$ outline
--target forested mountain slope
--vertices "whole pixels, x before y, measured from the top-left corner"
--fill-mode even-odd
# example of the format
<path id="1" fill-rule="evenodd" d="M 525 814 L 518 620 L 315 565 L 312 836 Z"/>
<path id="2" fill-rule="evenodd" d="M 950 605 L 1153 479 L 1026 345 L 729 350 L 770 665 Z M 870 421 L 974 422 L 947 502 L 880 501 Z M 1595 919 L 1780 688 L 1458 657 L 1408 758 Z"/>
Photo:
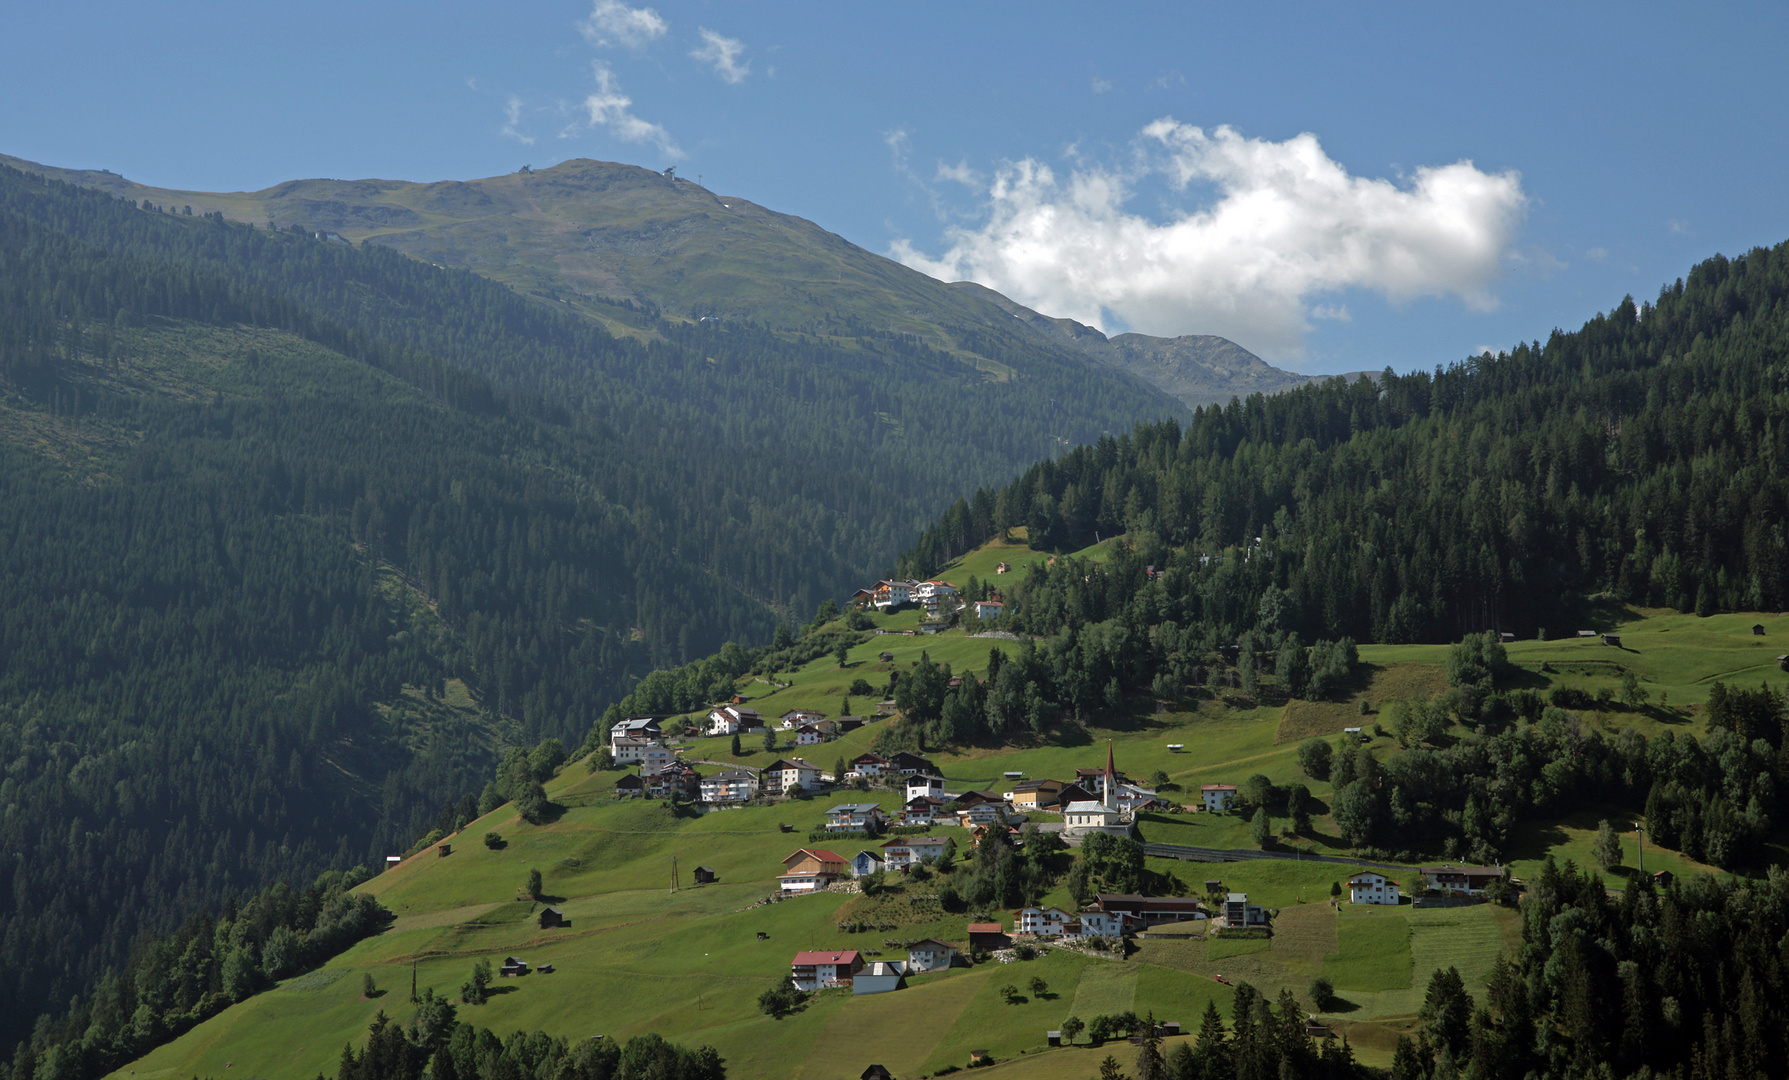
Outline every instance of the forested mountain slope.
<path id="1" fill-rule="evenodd" d="M 653 341 L 623 340 L 468 272 L 441 270 L 391 251 L 139 207 L 9 170 L 0 170 L 0 762 L 5 860 L 0 861 L 0 1012 L 10 1036 L 78 992 L 138 934 L 277 876 L 306 881 L 324 866 L 376 858 L 424 830 L 443 801 L 475 788 L 503 744 L 582 733 L 643 672 L 749 639 L 887 566 L 899 544 L 967 482 L 990 483 L 1053 449 L 1178 407 L 1134 381 L 1048 358 L 1000 380 L 898 335 L 777 338 L 748 325 L 654 323 Z"/>
<path id="2" fill-rule="evenodd" d="M 190 192 L 147 187 L 110 172 L 60 169 L 0 155 L 0 162 L 123 198 L 276 227 L 295 226 L 385 246 L 440 265 L 470 269 L 545 302 L 584 314 L 623 333 L 655 336 L 657 319 L 745 321 L 774 332 L 786 343 L 800 335 L 855 336 L 882 331 L 917 339 L 957 360 L 998 376 L 1027 371 L 1041 357 L 1114 374 L 1124 370 L 1191 406 L 1301 385 L 1307 378 L 1271 367 L 1236 344 L 1210 337 L 1165 339 L 1129 334 L 1110 343 L 1097 330 L 1038 314 L 976 284 L 946 284 L 855 245 L 807 220 L 710 191 L 695 182 L 631 165 L 575 158 L 547 168 L 467 181 L 295 180 L 247 193 Z"/>
<path id="3" fill-rule="evenodd" d="M 1361 641 L 1446 641 L 1493 627 L 1527 634 L 1573 630 L 1594 593 L 1687 611 L 1789 609 L 1789 244 L 1730 260 L 1716 256 L 1642 306 L 1629 299 L 1579 329 L 1436 371 L 1342 380 L 1196 412 L 1191 424 L 1149 424 L 1038 464 L 1012 484 L 968 498 L 921 538 L 902 564 L 920 575 L 1010 526 L 1026 525 L 1034 547 L 1074 550 L 1101 535 L 1128 531 L 1144 562 L 1169 568 L 1158 588 L 1174 598 L 1180 624 L 1206 624 L 1227 641 L 1264 620 L 1311 638 L 1350 635 Z M 1144 588 L 1140 580 L 1107 597 L 1072 596 L 1052 620 L 1099 622 Z M 1033 606 L 1020 620 L 1045 617 Z"/>

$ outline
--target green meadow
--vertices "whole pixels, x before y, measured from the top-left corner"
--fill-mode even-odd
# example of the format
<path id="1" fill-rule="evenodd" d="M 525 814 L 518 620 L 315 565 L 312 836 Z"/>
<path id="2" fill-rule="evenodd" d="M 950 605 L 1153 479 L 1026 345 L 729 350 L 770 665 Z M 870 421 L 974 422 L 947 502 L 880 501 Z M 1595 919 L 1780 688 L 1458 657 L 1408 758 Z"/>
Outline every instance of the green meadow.
<path id="1" fill-rule="evenodd" d="M 1151 857 L 1146 865 L 1196 896 L 1209 879 L 1279 912 L 1271 940 L 1208 939 L 1197 921 L 1170 929 L 1181 937 L 1138 939 L 1122 961 L 1054 950 L 1034 960 L 916 976 L 899 992 L 858 998 L 837 990 L 817 994 L 800 1013 L 780 1021 L 760 1015 L 755 1002 L 802 949 L 856 949 L 905 958 L 889 941 L 933 936 L 964 945 L 966 919 L 908 899 L 930 887 L 911 883 L 880 900 L 834 892 L 767 903 L 782 864 L 839 800 L 899 805 L 899 793 L 872 790 L 698 814 L 610 796 L 621 774 L 571 762 L 547 786 L 559 816 L 531 826 L 506 805 L 466 827 L 443 858 L 431 847 L 362 886 L 395 913 L 393 927 L 310 972 L 238 1005 L 120 1071 L 140 1078 L 234 1075 L 301 1080 L 335 1069 L 343 1044 L 360 1041 L 377 1012 L 408 1020 L 410 982 L 455 997 L 475 962 L 515 955 L 557 970 L 499 982 L 488 1005 L 460 1008 L 460 1018 L 503 1032 L 536 1028 L 569 1037 L 657 1032 L 680 1042 L 715 1045 L 736 1077 L 833 1077 L 877 1060 L 902 1077 L 926 1076 L 987 1050 L 999 1062 L 989 1075 L 1025 1068 L 1028 1080 L 1090 1076 L 1104 1052 L 1046 1046 L 1045 1034 L 1068 1017 L 1133 1010 L 1195 1026 L 1208 1000 L 1227 1010 L 1232 984 L 1245 980 L 1274 996 L 1287 989 L 1307 1005 L 1311 978 L 1329 976 L 1340 999 L 1326 1016 L 1369 1063 L 1386 1064 L 1398 1033 L 1410 1030 L 1431 972 L 1453 965 L 1476 991 L 1498 955 L 1520 939 L 1515 912 L 1486 906 L 1452 909 L 1370 908 L 1330 903 L 1331 884 L 1349 877 L 1348 866 L 1299 859 L 1204 864 Z M 1434 693 L 1446 646 L 1367 646 L 1363 679 L 1338 702 L 1284 706 L 1225 699 L 1158 713 L 1150 704 L 1018 747 L 960 749 L 931 755 L 954 784 L 1010 790 L 1007 773 L 1060 778 L 1104 764 L 1108 743 L 1120 769 L 1139 779 L 1166 772 L 1168 799 L 1196 805 L 1199 785 L 1263 774 L 1278 783 L 1305 782 L 1325 807 L 1332 789 L 1301 774 L 1294 755 L 1300 739 L 1372 724 L 1386 703 Z M 1508 649 L 1520 686 L 1605 689 L 1632 670 L 1651 699 L 1640 709 L 1586 710 L 1584 720 L 1601 729 L 1699 731 L 1699 709 L 1715 679 L 1785 686 L 1774 657 L 1789 650 L 1789 623 L 1771 616 L 1622 611 L 1594 628 L 1622 633 L 1620 648 L 1590 638 L 1515 642 Z M 796 707 L 836 714 L 856 678 L 876 686 L 875 697 L 851 696 L 853 713 L 871 715 L 891 671 L 909 669 L 923 653 L 960 671 L 984 671 L 990 649 L 1015 650 L 1017 642 L 956 631 L 937 636 L 873 635 L 850 650 L 843 668 L 829 655 L 769 682 L 747 677 L 738 688 L 768 719 Z M 1562 820 L 1524 824 L 1510 853 L 1516 876 L 1531 875 L 1548 854 L 1587 865 L 1597 821 L 1607 816 L 1626 831 L 1625 867 L 1604 875 L 1611 889 L 1624 887 L 1638 858 L 1629 817 L 1591 807 Z M 826 769 L 869 749 L 889 718 L 830 744 L 768 751 L 748 736 L 736 758 L 729 739 L 688 739 L 684 758 L 761 766 L 776 756 L 799 755 Z M 1217 849 L 1253 846 L 1242 814 L 1187 812 L 1144 814 L 1138 830 L 1146 841 Z M 1043 556 L 1017 545 L 988 545 L 945 570 L 945 580 L 994 579 L 994 563 L 1010 561 L 1015 573 Z M 519 896 L 530 869 L 540 870 L 547 899 L 567 915 L 569 927 L 541 930 L 538 902 Z M 1648 846 L 1644 866 L 1683 874 L 1709 871 L 1674 852 Z M 1305 850 L 1337 851 L 1334 823 L 1319 814 Z M 839 927 L 840 923 L 894 924 L 894 930 L 850 934 Z M 908 629 L 912 611 L 877 619 L 883 629 Z M 715 869 L 718 884 L 692 886 L 695 866 Z M 1375 753 L 1397 753 L 1393 739 L 1375 737 Z M 849 857 L 866 841 L 827 844 Z M 936 829 L 968 847 L 961 829 Z M 380 990 L 363 997 L 366 973 Z M 1070 903 L 1059 888 L 1045 902 Z"/>

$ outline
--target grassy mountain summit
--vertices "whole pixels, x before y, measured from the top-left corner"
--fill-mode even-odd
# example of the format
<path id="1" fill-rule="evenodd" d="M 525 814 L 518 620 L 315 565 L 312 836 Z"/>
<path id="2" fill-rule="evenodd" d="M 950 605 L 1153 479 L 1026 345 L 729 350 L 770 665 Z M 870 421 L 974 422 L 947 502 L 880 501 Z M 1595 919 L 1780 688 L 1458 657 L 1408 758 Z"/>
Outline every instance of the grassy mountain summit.
<path id="1" fill-rule="evenodd" d="M 468 181 L 293 180 L 257 192 L 224 194 L 149 188 L 108 172 L 58 169 L 0 156 L 6 164 L 139 202 L 148 201 L 275 227 L 297 225 L 357 242 L 370 241 L 440 265 L 470 269 L 534 297 L 579 311 L 619 331 L 651 334 L 650 320 L 626 305 L 673 319 L 745 320 L 775 331 L 831 336 L 872 330 L 914 336 L 961 362 L 1004 379 L 1025 369 L 1027 353 L 1127 372 L 1190 406 L 1299 386 L 1309 379 L 1272 367 L 1234 343 L 1208 335 L 1166 339 L 1131 333 L 1110 338 L 1070 320 L 1051 319 L 974 283 L 946 284 L 857 246 L 811 222 L 638 166 L 576 158 L 548 168 Z"/>

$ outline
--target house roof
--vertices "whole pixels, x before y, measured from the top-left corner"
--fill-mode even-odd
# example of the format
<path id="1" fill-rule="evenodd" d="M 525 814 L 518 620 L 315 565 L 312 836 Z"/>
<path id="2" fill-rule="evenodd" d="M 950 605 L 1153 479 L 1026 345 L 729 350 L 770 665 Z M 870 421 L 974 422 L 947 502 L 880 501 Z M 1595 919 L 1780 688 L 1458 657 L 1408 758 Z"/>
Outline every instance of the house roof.
<path id="1" fill-rule="evenodd" d="M 711 774 L 707 779 L 713 781 L 757 780 L 757 772 L 748 768 L 732 768 Z"/>
<path id="2" fill-rule="evenodd" d="M 1201 787 L 1201 791 L 1237 791 L 1237 785 L 1215 784 L 1206 784 Z"/>
<path id="3" fill-rule="evenodd" d="M 881 862 L 886 861 L 877 853 L 867 849 L 863 849 L 854 858 L 867 857 L 876 861 Z"/>
<path id="4" fill-rule="evenodd" d="M 884 849 L 903 846 L 918 847 L 940 847 L 951 842 L 946 838 L 923 836 L 917 837 L 900 837 L 891 840 L 882 845 Z"/>
<path id="5" fill-rule="evenodd" d="M 851 764 L 886 764 L 887 760 L 880 755 L 873 753 L 865 753 L 851 760 Z"/>
<path id="6" fill-rule="evenodd" d="M 872 811 L 880 811 L 880 805 L 875 803 L 852 804 L 848 803 L 834 806 L 827 811 L 828 814 L 853 814 L 868 813 Z"/>
<path id="7" fill-rule="evenodd" d="M 904 975 L 904 971 L 898 962 L 874 961 L 866 968 L 857 974 L 856 978 L 871 977 L 900 977 Z"/>
<path id="8" fill-rule="evenodd" d="M 922 946 L 929 945 L 937 946 L 948 950 L 955 951 L 955 947 L 947 943 L 934 939 L 924 939 L 909 944 L 909 950 L 910 952 Z"/>
<path id="9" fill-rule="evenodd" d="M 789 759 L 780 759 L 764 767 L 764 771 L 780 771 L 793 769 L 819 772 L 818 767 L 799 758 L 791 758 Z"/>
<path id="10" fill-rule="evenodd" d="M 797 857 L 805 854 L 814 858 L 823 863 L 838 863 L 842 864 L 847 861 L 841 856 L 827 849 L 802 848 L 781 860 L 787 865 L 793 862 Z"/>
<path id="11" fill-rule="evenodd" d="M 1038 791 L 1052 785 L 1054 790 L 1058 790 L 1064 786 L 1063 782 L 1050 779 L 1021 780 L 1012 790 L 1015 794 L 1023 792 Z"/>
<path id="12" fill-rule="evenodd" d="M 1093 813 L 1106 813 L 1116 816 L 1118 811 L 1101 803 L 1093 801 L 1078 801 L 1067 804 L 1063 812 L 1068 813 L 1088 814 Z"/>
<path id="13" fill-rule="evenodd" d="M 981 933 L 1004 933 L 1002 924 L 998 922 L 983 922 L 979 923 L 968 923 L 967 932 L 972 934 Z"/>
<path id="14" fill-rule="evenodd" d="M 859 957 L 859 952 L 855 950 L 845 951 L 806 951 L 796 954 L 791 962 L 792 966 L 807 966 L 823 964 L 851 964 Z"/>
<path id="15" fill-rule="evenodd" d="M 1399 883 L 1381 875 L 1369 872 L 1362 872 L 1348 879 L 1350 885 L 1370 879 L 1376 879 L 1385 881 L 1390 884 L 1396 885 Z"/>
<path id="16" fill-rule="evenodd" d="M 1501 877 L 1503 873 L 1502 868 L 1481 866 L 1443 864 L 1441 865 L 1429 865 L 1420 867 L 1420 872 L 1426 875 L 1448 873 L 1474 877 L 1490 876 L 1495 877 Z"/>

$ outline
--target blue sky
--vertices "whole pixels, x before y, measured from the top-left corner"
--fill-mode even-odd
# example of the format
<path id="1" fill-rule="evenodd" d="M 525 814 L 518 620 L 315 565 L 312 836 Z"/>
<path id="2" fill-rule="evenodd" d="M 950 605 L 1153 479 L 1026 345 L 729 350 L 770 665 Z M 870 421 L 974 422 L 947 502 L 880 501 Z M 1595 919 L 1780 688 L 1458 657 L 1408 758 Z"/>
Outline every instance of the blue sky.
<path id="1" fill-rule="evenodd" d="M 1313 372 L 1429 366 L 1574 326 L 1630 293 L 1644 300 L 1701 258 L 1789 240 L 1788 7 L 1782 4 L 1409 6 L 1343 10 L 1338 5 L 728 4 L 587 0 L 521 3 L 95 4 L 13 5 L 0 36 L 0 152 L 60 165 L 112 169 L 148 184 L 206 190 L 254 189 L 296 177 L 476 178 L 583 156 L 677 169 L 713 189 L 811 219 L 863 246 L 949 277 L 973 276 L 1049 314 L 1155 333 L 1222 333 L 1280 365 Z"/>

